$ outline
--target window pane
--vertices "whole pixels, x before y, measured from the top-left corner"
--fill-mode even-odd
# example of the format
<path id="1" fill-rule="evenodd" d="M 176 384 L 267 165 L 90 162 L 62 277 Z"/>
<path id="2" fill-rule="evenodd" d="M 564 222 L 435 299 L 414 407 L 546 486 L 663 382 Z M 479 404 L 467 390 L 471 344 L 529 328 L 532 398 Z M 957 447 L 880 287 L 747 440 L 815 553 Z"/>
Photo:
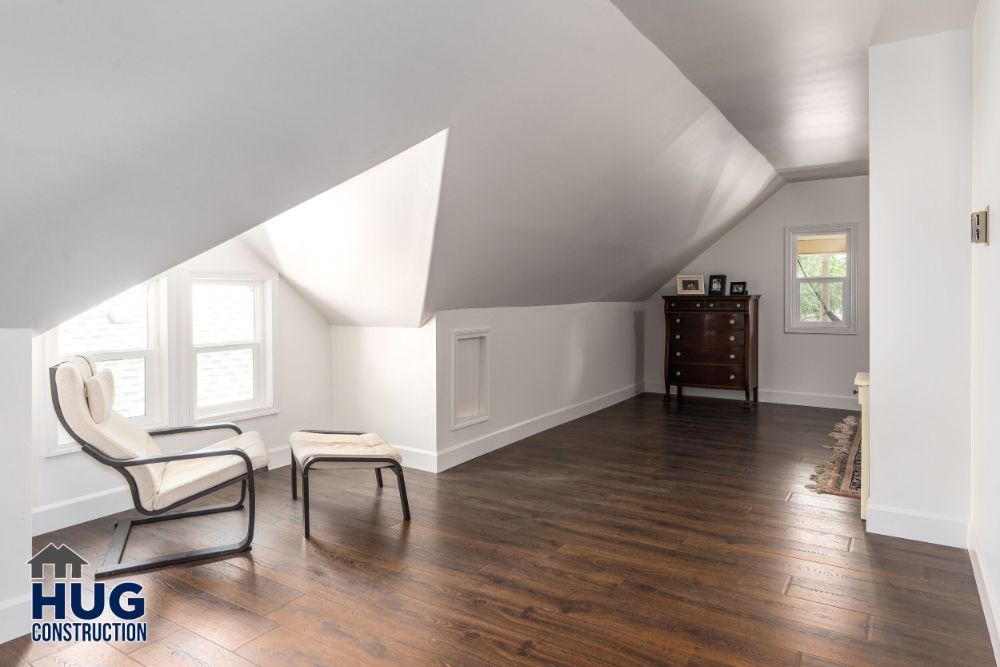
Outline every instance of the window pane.
<path id="1" fill-rule="evenodd" d="M 197 406 L 201 408 L 252 400 L 254 396 L 254 354 L 252 349 L 241 349 L 197 353 Z"/>
<path id="2" fill-rule="evenodd" d="M 847 277 L 848 244 L 846 232 L 827 234 L 801 234 L 796 236 L 796 269 L 797 277 Z"/>
<path id="3" fill-rule="evenodd" d="M 843 321 L 844 312 L 843 308 L 844 282 L 801 282 L 799 286 L 799 321 L 804 322 L 838 323 Z"/>
<path id="4" fill-rule="evenodd" d="M 142 358 L 132 358 L 130 359 L 104 360 L 96 363 L 97 370 L 109 369 L 114 376 L 115 386 L 115 400 L 113 409 L 125 418 L 146 416 L 146 406 L 145 387 L 146 377 L 146 361 Z"/>
<path id="5" fill-rule="evenodd" d="M 210 282 L 199 282 L 192 285 L 192 299 L 193 341 L 195 345 L 218 345 L 256 341 L 255 313 L 256 299 L 256 290 L 254 284 L 222 284 Z"/>
<path id="6" fill-rule="evenodd" d="M 148 328 L 149 287 L 146 283 L 132 288 L 113 298 L 60 325 L 57 330 L 57 352 L 60 357 L 72 354 L 89 354 L 101 352 L 147 349 L 149 345 Z"/>

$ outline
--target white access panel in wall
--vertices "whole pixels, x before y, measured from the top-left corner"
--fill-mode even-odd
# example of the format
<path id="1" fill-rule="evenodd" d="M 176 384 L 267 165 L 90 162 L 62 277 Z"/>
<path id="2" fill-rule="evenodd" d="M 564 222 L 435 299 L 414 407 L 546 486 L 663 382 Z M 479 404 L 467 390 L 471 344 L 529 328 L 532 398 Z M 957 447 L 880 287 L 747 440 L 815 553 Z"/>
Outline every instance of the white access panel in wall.
<path id="1" fill-rule="evenodd" d="M 488 329 L 460 330 L 453 333 L 452 352 L 452 431 L 461 428 L 485 421 L 489 418 L 489 394 Z"/>

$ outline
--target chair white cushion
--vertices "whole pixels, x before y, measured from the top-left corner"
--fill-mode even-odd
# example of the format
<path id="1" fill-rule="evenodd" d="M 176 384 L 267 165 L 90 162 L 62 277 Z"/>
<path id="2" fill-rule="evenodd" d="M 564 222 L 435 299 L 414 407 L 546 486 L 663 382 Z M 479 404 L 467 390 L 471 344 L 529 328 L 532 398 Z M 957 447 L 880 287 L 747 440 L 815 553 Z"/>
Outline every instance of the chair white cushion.
<path id="1" fill-rule="evenodd" d="M 105 456 L 116 459 L 159 456 L 163 453 L 148 433 L 122 417 L 110 407 L 114 397 L 113 378 L 109 384 L 100 377 L 108 370 L 95 374 L 93 362 L 85 357 L 74 357 L 57 366 L 55 375 L 57 400 L 64 417 L 71 430 Z M 136 482 L 140 505 L 147 510 L 157 510 L 223 482 L 241 476 L 246 470 L 244 461 L 236 456 L 224 456 L 134 466 L 126 469 Z M 266 448 L 257 432 L 248 432 L 234 436 L 198 451 L 239 448 L 247 452 L 255 469 L 266 466 L 268 462 Z M 107 411 L 102 421 L 97 419 Z"/>
<path id="2" fill-rule="evenodd" d="M 108 368 L 85 380 L 86 396 L 91 416 L 94 421 L 99 424 L 105 421 L 111 413 L 115 395 L 113 374 Z"/>
<path id="3" fill-rule="evenodd" d="M 72 431 L 107 457 L 118 459 L 128 459 L 161 455 L 161 451 L 148 433 L 111 410 L 100 423 L 94 419 L 87 395 L 86 382 L 95 378 L 93 362 L 86 357 L 78 356 L 58 365 L 55 375 L 57 400 L 64 418 Z M 131 467 L 127 470 L 135 480 L 142 506 L 149 509 L 159 485 L 164 463 Z"/>
<path id="4" fill-rule="evenodd" d="M 309 458 L 313 456 L 378 457 L 394 460 L 400 464 L 402 460 L 401 453 L 375 433 L 367 433 L 359 435 L 339 434 L 322 434 L 298 431 L 291 434 L 290 439 L 292 454 L 300 466 Z M 346 468 L 374 468 L 390 466 L 392 462 L 388 461 L 362 462 L 351 461 L 331 462 L 321 462 L 311 466 L 311 469 Z"/>
<path id="5" fill-rule="evenodd" d="M 166 463 L 158 490 L 152 502 L 152 509 L 158 510 L 224 482 L 243 475 L 246 471 L 245 461 L 237 456 L 224 456 L 181 460 Z M 250 431 L 227 439 L 196 451 L 213 451 L 231 449 L 240 449 L 247 453 L 255 469 L 268 466 L 268 456 L 265 445 L 258 433 Z"/>

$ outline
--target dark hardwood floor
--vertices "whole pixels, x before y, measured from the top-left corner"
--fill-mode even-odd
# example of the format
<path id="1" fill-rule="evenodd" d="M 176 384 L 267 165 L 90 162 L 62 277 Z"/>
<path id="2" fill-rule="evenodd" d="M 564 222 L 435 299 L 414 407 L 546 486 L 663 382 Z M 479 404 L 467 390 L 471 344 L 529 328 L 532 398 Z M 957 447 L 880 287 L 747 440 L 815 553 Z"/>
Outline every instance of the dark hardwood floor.
<path id="1" fill-rule="evenodd" d="M 94 665 L 505 664 L 509 663 L 727 665 L 990 665 L 994 660 L 967 553 L 961 550 L 864 534 L 856 500 L 813 494 L 804 488 L 842 411 L 765 404 L 746 412 L 737 402 L 689 398 L 664 408 L 659 396 L 647 394 L 527 439 L 439 475 L 407 470 L 413 522 L 403 523 L 391 474 L 380 491 L 370 471 L 314 473 L 311 541 L 302 539 L 301 504 L 290 499 L 288 467 L 258 476 L 258 529 L 252 552 L 195 567 L 180 566 L 132 577 L 144 585 L 151 633 L 147 644 L 34 645 L 24 638 L 0 646 L 3 664 Z M 128 554 L 134 556 L 229 541 L 242 530 L 236 513 L 136 529 Z M 36 545 L 63 541 L 99 563 L 111 537 L 113 520 L 108 518 L 36 538 Z"/>

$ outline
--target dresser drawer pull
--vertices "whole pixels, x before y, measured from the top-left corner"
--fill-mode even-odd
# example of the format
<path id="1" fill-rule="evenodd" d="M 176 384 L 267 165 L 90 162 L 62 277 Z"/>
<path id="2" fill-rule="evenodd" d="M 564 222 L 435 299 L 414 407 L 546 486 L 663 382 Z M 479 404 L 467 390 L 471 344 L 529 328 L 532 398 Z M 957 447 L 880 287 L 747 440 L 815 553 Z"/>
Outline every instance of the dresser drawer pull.
<path id="1" fill-rule="evenodd" d="M 737 308 L 742 308 L 742 304 L 739 303 L 735 305 L 737 305 Z"/>
<path id="2" fill-rule="evenodd" d="M 676 305 L 676 303 L 675 302 L 671 302 L 671 307 L 675 307 Z"/>
<path id="3" fill-rule="evenodd" d="M 682 355 L 683 354 L 679 351 L 675 352 L 675 354 L 676 357 L 681 357 Z"/>
<path id="4" fill-rule="evenodd" d="M 696 307 L 699 308 L 700 308 L 702 304 L 699 301 L 697 304 L 696 302 Z"/>
<path id="5" fill-rule="evenodd" d="M 714 308 L 714 303 L 710 303 L 709 306 L 710 308 Z"/>
<path id="6" fill-rule="evenodd" d="M 735 324 L 735 320 L 730 318 L 729 323 L 731 325 Z"/>
<path id="7" fill-rule="evenodd" d="M 676 318 L 675 321 L 676 323 L 680 323 L 681 321 L 681 319 L 680 318 Z"/>
<path id="8" fill-rule="evenodd" d="M 729 356 L 730 359 L 735 359 L 735 354 L 732 354 L 732 352 Z"/>
<path id="9" fill-rule="evenodd" d="M 735 380 L 736 376 L 733 374 L 732 373 L 729 377 L 730 380 Z"/>
<path id="10" fill-rule="evenodd" d="M 729 339 L 731 342 L 736 340 L 734 336 L 730 336 Z"/>
<path id="11" fill-rule="evenodd" d="M 681 338 L 680 334 L 675 334 L 675 339 L 679 339 Z"/>
<path id="12" fill-rule="evenodd" d="M 681 375 L 681 371 L 676 371 L 675 374 L 676 376 L 680 376 Z"/>

